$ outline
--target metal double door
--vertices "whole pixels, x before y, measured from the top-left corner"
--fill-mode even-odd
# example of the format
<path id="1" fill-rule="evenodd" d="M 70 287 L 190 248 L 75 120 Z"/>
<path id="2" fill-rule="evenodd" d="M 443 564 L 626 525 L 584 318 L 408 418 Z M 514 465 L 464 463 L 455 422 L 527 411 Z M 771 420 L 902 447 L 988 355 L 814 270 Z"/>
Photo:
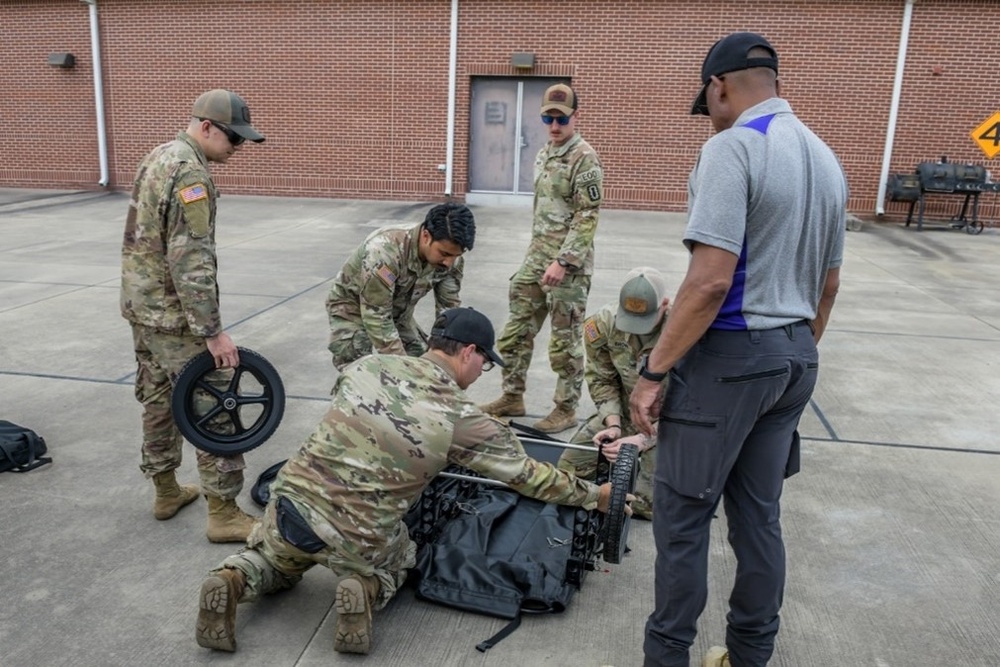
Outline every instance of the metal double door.
<path id="1" fill-rule="evenodd" d="M 472 79 L 470 114 L 469 191 L 476 192 L 515 194 L 533 194 L 535 156 L 548 139 L 546 127 L 540 120 L 541 101 L 545 90 L 554 83 L 569 83 L 564 79 L 534 78 L 517 79 L 511 78 L 480 77 Z"/>

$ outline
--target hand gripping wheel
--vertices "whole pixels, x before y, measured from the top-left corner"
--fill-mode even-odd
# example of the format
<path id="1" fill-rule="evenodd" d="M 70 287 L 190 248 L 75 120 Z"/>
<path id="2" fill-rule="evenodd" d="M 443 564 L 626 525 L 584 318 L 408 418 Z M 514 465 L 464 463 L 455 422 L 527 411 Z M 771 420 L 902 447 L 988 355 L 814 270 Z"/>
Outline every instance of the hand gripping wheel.
<path id="1" fill-rule="evenodd" d="M 207 350 L 190 360 L 178 376 L 172 395 L 171 408 L 175 423 L 183 436 L 200 450 L 219 456 L 232 456 L 252 450 L 267 440 L 277 428 L 283 416 L 285 393 L 280 377 L 274 367 L 263 357 L 254 351 L 239 347 L 240 365 L 233 369 L 216 369 L 213 357 Z"/>
<path id="2" fill-rule="evenodd" d="M 612 466 L 610 477 L 612 488 L 609 507 L 604 524 L 605 531 L 603 556 L 605 561 L 612 564 L 620 563 L 626 550 L 630 518 L 625 511 L 627 494 L 632 493 L 635 486 L 638 470 L 638 447 L 632 444 L 624 444 L 620 448 L 616 462 Z"/>

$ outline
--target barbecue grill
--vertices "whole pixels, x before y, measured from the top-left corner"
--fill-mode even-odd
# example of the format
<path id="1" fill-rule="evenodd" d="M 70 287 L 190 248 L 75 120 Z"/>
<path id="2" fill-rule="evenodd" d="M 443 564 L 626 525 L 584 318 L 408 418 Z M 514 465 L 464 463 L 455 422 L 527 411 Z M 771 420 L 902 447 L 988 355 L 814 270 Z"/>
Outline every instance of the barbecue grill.
<path id="1" fill-rule="evenodd" d="M 910 202 L 906 226 L 911 224 L 915 207 L 918 211 L 917 229 L 922 230 L 927 194 L 960 195 L 964 197 L 959 213 L 950 218 L 953 227 L 964 228 L 970 235 L 982 232 L 984 225 L 978 218 L 979 195 L 983 192 L 1000 192 L 1000 183 L 989 182 L 987 169 L 981 165 L 949 163 L 944 156 L 939 162 L 922 162 L 918 164 L 913 174 L 894 174 L 889 177 L 887 188 L 890 201 Z"/>

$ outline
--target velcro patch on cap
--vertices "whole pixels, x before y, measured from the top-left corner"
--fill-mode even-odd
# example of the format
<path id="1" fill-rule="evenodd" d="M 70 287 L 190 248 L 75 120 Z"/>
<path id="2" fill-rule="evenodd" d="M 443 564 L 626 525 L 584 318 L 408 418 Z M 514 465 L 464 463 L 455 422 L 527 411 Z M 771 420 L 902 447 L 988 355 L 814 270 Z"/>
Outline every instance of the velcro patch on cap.
<path id="1" fill-rule="evenodd" d="M 208 198 L 208 192 L 206 187 L 202 184 L 195 184 L 179 191 L 178 196 L 185 205 Z"/>
<path id="2" fill-rule="evenodd" d="M 560 89 L 556 89 L 558 90 L 551 91 L 547 99 L 551 102 L 567 102 L 567 93 Z"/>
<path id="3" fill-rule="evenodd" d="M 376 275 L 390 288 L 393 288 L 397 278 L 387 265 L 383 265 L 376 271 Z"/>
<path id="4" fill-rule="evenodd" d="M 593 319 L 587 319 L 584 325 L 584 334 L 589 342 L 596 342 L 601 336 Z"/>
<path id="5" fill-rule="evenodd" d="M 628 312 L 638 314 L 644 314 L 648 312 L 648 305 L 645 299 L 633 297 L 626 297 L 622 305 L 623 309 Z"/>

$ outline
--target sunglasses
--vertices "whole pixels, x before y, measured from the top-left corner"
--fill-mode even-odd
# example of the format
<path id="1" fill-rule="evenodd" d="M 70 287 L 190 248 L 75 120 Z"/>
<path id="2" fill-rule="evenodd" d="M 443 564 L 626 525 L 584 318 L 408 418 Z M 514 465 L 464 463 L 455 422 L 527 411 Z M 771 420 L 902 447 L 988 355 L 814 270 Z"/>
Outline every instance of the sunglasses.
<path id="1" fill-rule="evenodd" d="M 215 127 L 225 134 L 231 145 L 235 147 L 240 145 L 245 142 L 245 137 L 241 136 L 230 128 L 213 120 L 207 119 L 201 119 L 204 120 L 208 120 Z"/>
<path id="2" fill-rule="evenodd" d="M 554 122 L 561 126 L 566 126 L 570 122 L 571 116 L 562 115 L 560 116 L 554 116 L 543 114 L 541 116 L 542 122 L 546 125 L 550 125 Z"/>
<path id="3" fill-rule="evenodd" d="M 495 365 L 494 361 L 489 357 L 485 350 L 477 346 L 476 351 L 483 357 L 484 361 L 482 367 L 482 372 L 487 372 L 493 369 Z"/>

